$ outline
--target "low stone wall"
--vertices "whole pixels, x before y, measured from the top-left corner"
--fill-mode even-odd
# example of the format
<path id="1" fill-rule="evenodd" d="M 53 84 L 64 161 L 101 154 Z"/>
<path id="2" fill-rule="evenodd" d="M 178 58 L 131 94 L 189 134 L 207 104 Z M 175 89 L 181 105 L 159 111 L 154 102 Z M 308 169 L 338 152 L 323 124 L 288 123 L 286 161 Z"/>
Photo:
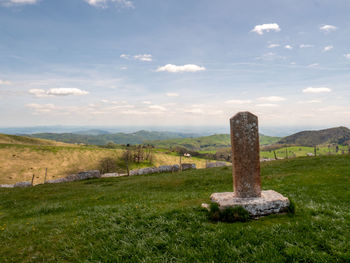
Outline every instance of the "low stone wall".
<path id="1" fill-rule="evenodd" d="M 221 167 L 229 166 L 226 162 L 222 162 L 219 161 L 215 162 L 210 162 L 206 164 L 206 168 Z"/>
<path id="2" fill-rule="evenodd" d="M 92 171 L 79 172 L 81 173 L 69 175 L 63 178 L 56 179 L 54 180 L 49 180 L 45 182 L 47 183 L 57 183 L 68 182 L 84 180 L 88 179 L 97 178 L 101 178 L 101 175 L 99 170 L 90 170 Z"/>
<path id="3" fill-rule="evenodd" d="M 106 178 L 117 177 L 128 176 L 124 172 L 123 174 L 119 173 L 110 173 L 102 174 L 102 176 L 98 170 L 93 170 L 89 171 L 86 171 L 75 174 L 69 175 L 65 177 L 51 180 L 47 180 L 46 183 L 51 184 L 69 182 L 77 181 L 95 178 Z M 150 167 L 138 169 L 131 170 L 129 173 L 130 176 L 138 175 L 142 175 L 166 172 L 177 172 L 181 169 L 179 165 L 175 164 L 176 165 L 164 165 L 157 167 Z M 0 188 L 27 187 L 32 186 L 30 182 L 19 182 L 13 185 L 8 184 L 0 185 Z M 183 163 L 182 166 L 182 170 L 196 169 L 196 165 L 193 163 Z"/>

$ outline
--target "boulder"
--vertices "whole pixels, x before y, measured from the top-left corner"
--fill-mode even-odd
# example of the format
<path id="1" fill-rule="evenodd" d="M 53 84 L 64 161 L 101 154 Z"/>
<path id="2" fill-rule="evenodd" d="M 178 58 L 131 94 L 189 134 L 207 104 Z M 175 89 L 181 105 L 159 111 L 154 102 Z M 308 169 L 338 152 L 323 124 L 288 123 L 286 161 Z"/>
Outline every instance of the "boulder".
<path id="1" fill-rule="evenodd" d="M 65 178 L 60 178 L 56 179 L 48 180 L 45 182 L 50 184 L 59 183 L 68 182 L 68 180 L 64 177 Z"/>
<path id="2" fill-rule="evenodd" d="M 192 169 L 196 169 L 196 165 L 193 163 L 184 163 L 180 165 L 182 166 L 181 167 L 183 171 L 186 170 Z"/>

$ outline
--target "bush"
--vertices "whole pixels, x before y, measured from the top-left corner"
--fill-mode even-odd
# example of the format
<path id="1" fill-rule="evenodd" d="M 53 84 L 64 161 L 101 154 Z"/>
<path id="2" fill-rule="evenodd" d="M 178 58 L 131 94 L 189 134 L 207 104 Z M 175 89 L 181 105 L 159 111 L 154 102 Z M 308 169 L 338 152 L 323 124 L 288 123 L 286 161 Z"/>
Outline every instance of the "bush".
<path id="1" fill-rule="evenodd" d="M 214 221 L 231 222 L 245 222 L 249 220 L 250 216 L 248 211 L 242 207 L 240 206 L 235 207 L 231 207 L 224 209 L 220 210 L 218 204 L 216 203 L 211 203 L 208 215 L 210 220 Z"/>
<path id="2" fill-rule="evenodd" d="M 295 203 L 290 199 L 289 198 L 290 203 L 288 207 L 288 214 L 293 215 L 295 214 Z"/>

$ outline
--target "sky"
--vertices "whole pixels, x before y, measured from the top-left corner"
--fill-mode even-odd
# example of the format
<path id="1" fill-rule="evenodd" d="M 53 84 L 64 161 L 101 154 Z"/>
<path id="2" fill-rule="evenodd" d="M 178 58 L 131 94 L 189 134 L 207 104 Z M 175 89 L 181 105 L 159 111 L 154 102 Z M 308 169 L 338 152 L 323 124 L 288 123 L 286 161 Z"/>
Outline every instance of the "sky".
<path id="1" fill-rule="evenodd" d="M 136 126 L 229 126 L 229 118 L 239 111 L 250 111 L 259 117 L 259 125 L 263 127 L 317 127 L 350 126 L 350 0 L 251 0 L 243 1 L 219 0 L 0 0 L 0 127 L 53 125 Z"/>

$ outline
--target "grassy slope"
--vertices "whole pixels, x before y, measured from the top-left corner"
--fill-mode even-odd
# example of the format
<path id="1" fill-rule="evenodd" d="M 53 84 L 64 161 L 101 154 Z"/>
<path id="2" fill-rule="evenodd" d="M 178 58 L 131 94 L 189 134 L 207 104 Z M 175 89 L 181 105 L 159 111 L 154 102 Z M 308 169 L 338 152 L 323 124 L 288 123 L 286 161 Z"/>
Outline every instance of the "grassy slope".
<path id="1" fill-rule="evenodd" d="M 33 137 L 47 139 L 69 143 L 79 143 L 97 145 L 105 145 L 111 142 L 118 144 L 142 144 L 146 141 L 153 140 L 160 140 L 174 138 L 178 138 L 191 137 L 195 134 L 190 134 L 171 132 L 166 132 L 148 131 L 143 130 L 133 133 L 127 133 L 105 134 L 92 135 L 86 134 L 60 133 L 38 133 L 30 135 Z"/>
<path id="2" fill-rule="evenodd" d="M 158 147 L 168 148 L 178 146 L 184 147 L 190 150 L 201 151 L 211 151 L 226 147 L 230 147 L 231 143 L 229 134 L 217 134 L 215 135 L 207 136 L 195 138 L 171 139 L 167 140 L 163 140 L 151 141 L 150 143 Z M 280 137 L 273 137 L 260 134 L 260 145 L 266 145 L 275 143 L 280 140 Z"/>
<path id="3" fill-rule="evenodd" d="M 45 168 L 48 168 L 48 175 L 47 179 L 56 179 L 74 173 L 81 171 L 95 169 L 99 169 L 99 162 L 104 158 L 108 157 L 117 158 L 121 156 L 123 151 L 119 149 L 107 149 L 95 147 L 73 146 L 51 146 L 33 145 L 11 144 L 0 144 L 0 184 L 10 184 L 21 181 L 31 181 L 33 173 L 35 175 L 34 184 L 43 183 L 45 175 Z M 175 164 L 179 163 L 179 157 L 166 154 L 167 153 L 154 153 L 153 164 L 154 166 Z M 195 163 L 200 168 L 205 167 L 205 160 L 202 159 L 193 158 L 189 159 L 184 159 L 181 161 Z"/>
<path id="4" fill-rule="evenodd" d="M 0 134 L 0 144 L 10 144 L 29 145 L 49 145 L 54 146 L 63 145 L 67 145 L 67 144 L 59 142 L 43 139 L 33 138 L 29 137 L 21 136 L 14 135 Z"/>
<path id="5" fill-rule="evenodd" d="M 350 213 L 349 209 L 350 193 L 350 155 L 310 158 L 304 158 L 266 163 L 262 165 L 262 177 L 263 189 L 273 189 L 291 198 L 296 204 L 297 208 L 295 217 L 284 215 L 274 215 L 244 223 L 212 223 L 207 220 L 205 211 L 199 209 L 201 202 L 208 202 L 210 194 L 214 192 L 232 190 L 231 170 L 227 168 L 217 168 L 179 173 L 92 180 L 56 185 L 43 185 L 28 189 L 0 189 L 0 262 L 176 262 L 350 262 Z"/>

